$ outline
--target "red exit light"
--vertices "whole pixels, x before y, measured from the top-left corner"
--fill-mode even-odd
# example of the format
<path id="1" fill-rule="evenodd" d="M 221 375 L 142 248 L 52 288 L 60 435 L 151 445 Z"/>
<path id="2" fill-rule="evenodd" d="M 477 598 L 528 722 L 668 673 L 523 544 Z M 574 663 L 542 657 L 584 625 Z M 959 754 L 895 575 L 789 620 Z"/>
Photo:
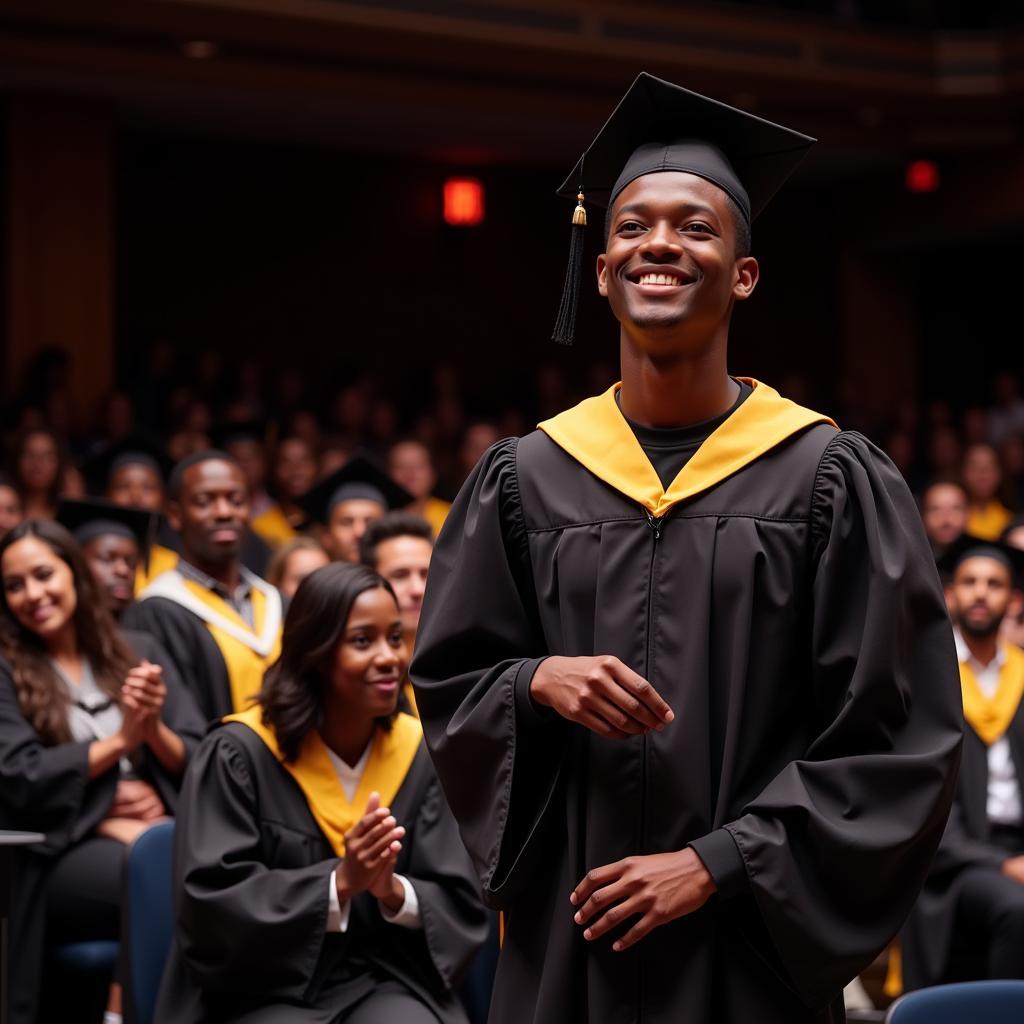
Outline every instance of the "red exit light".
<path id="1" fill-rule="evenodd" d="M 485 213 L 484 190 L 482 182 L 474 178 L 449 178 L 444 184 L 444 218 L 447 225 L 463 227 L 477 226 L 483 222 Z"/>
<path id="2" fill-rule="evenodd" d="M 910 163 L 906 169 L 906 187 L 910 192 L 919 193 L 928 193 L 937 191 L 939 187 L 939 171 L 937 165 L 931 160 L 918 160 Z"/>

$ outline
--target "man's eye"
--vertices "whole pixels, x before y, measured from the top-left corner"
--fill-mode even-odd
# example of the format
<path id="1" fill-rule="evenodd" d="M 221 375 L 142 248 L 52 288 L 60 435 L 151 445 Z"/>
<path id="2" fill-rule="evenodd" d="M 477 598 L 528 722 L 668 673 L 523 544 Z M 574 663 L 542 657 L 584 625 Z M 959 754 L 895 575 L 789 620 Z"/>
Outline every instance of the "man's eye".
<path id="1" fill-rule="evenodd" d="M 623 222 L 618 229 L 618 233 L 623 234 L 635 233 L 644 230 L 644 225 L 636 221 L 630 220 L 632 221 Z"/>
<path id="2" fill-rule="evenodd" d="M 707 224 L 703 222 L 693 222 L 686 225 L 683 230 L 690 233 L 714 234 L 713 229 Z"/>

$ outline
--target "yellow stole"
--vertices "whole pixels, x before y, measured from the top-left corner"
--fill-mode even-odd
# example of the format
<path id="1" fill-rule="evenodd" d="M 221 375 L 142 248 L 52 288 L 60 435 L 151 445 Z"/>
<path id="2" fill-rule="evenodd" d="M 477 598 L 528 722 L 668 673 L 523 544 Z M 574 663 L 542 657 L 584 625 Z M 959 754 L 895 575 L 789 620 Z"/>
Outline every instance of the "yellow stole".
<path id="1" fill-rule="evenodd" d="M 390 731 L 376 728 L 366 768 L 351 801 L 346 796 L 322 738 L 316 730 L 311 730 L 304 739 L 297 759 L 293 764 L 284 760 L 272 729 L 262 722 L 262 706 L 257 705 L 225 718 L 226 722 L 240 722 L 254 731 L 301 788 L 313 817 L 339 857 L 345 854 L 345 834 L 362 818 L 371 793 L 378 792 L 382 807 L 390 805 L 406 777 L 422 741 L 422 730 L 418 720 L 404 713 L 397 715 Z"/>
<path id="2" fill-rule="evenodd" d="M 135 596 L 138 597 L 147 586 L 164 573 L 177 567 L 179 557 L 178 553 L 160 544 L 155 544 L 150 548 L 147 567 L 140 564 L 137 568 L 135 586 Z"/>
<path id="3" fill-rule="evenodd" d="M 752 387 L 752 393 L 704 442 L 666 490 L 619 408 L 615 397 L 621 383 L 538 425 L 551 439 L 597 477 L 644 507 L 655 517 L 661 517 L 675 505 L 715 486 L 802 430 L 819 423 L 836 424 L 830 419 L 783 398 L 769 386 L 747 378 L 740 378 Z"/>
<path id="4" fill-rule="evenodd" d="M 299 536 L 278 504 L 274 503 L 261 514 L 252 519 L 250 526 L 252 530 L 272 547 L 280 546 Z"/>
<path id="5" fill-rule="evenodd" d="M 1006 644 L 1005 649 L 1005 661 L 1000 670 L 997 689 L 991 699 L 984 694 L 970 665 L 965 662 L 960 662 L 960 671 L 965 719 L 986 746 L 990 746 L 1004 735 L 1017 712 L 1024 696 L 1024 651 L 1013 645 Z"/>
<path id="6" fill-rule="evenodd" d="M 279 630 L 269 653 L 261 654 L 210 620 L 206 620 L 205 624 L 224 658 L 232 697 L 232 706 L 238 711 L 248 707 L 259 693 L 266 670 L 277 660 L 280 652 L 280 634 Z M 194 581 L 184 580 L 184 586 L 202 603 L 243 629 L 259 636 L 264 632 L 267 615 L 267 597 L 260 589 L 252 588 L 254 631 L 249 627 L 238 613 L 218 595 Z"/>

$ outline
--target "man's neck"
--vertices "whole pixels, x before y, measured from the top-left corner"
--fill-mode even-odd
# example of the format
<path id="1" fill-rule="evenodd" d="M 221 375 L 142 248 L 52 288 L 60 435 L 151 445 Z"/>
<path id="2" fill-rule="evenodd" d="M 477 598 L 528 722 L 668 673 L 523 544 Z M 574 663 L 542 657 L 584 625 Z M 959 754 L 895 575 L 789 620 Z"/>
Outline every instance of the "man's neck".
<path id="1" fill-rule="evenodd" d="M 623 333 L 620 348 L 622 387 L 619 395 L 620 407 L 624 416 L 641 426 L 660 428 L 687 426 L 715 418 L 729 410 L 738 396 L 738 386 L 729 376 L 726 365 L 724 341 L 693 355 L 679 356 L 656 356 L 641 350 Z"/>
<path id="2" fill-rule="evenodd" d="M 188 563 L 203 573 L 221 584 L 230 591 L 234 591 L 239 586 L 241 579 L 241 567 L 239 561 L 233 560 L 223 563 L 212 563 L 197 557 L 191 552 L 186 549 L 183 556 Z"/>
<path id="3" fill-rule="evenodd" d="M 998 630 L 990 635 L 982 636 L 973 635 L 961 629 L 960 633 L 965 645 L 973 658 L 981 665 L 986 667 L 997 657 L 998 649 Z"/>

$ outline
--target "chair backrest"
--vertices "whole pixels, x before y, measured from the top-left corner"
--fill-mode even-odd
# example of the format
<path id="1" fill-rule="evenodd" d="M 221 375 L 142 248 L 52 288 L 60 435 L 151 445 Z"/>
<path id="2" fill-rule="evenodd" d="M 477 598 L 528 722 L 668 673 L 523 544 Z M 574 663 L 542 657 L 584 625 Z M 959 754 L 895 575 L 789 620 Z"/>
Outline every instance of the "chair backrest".
<path id="1" fill-rule="evenodd" d="M 885 1019 L 887 1024 L 1020 1024 L 1024 1019 L 1024 981 L 978 981 L 938 986 L 913 992 L 901 997 L 892 1004 Z"/>
<path id="2" fill-rule="evenodd" d="M 174 822 L 165 822 L 147 829 L 133 844 L 128 854 L 125 868 L 122 937 L 125 950 L 125 1000 L 129 1018 L 137 1024 L 150 1024 L 158 992 L 174 933 L 174 918 L 172 888 L 172 858 Z"/>

